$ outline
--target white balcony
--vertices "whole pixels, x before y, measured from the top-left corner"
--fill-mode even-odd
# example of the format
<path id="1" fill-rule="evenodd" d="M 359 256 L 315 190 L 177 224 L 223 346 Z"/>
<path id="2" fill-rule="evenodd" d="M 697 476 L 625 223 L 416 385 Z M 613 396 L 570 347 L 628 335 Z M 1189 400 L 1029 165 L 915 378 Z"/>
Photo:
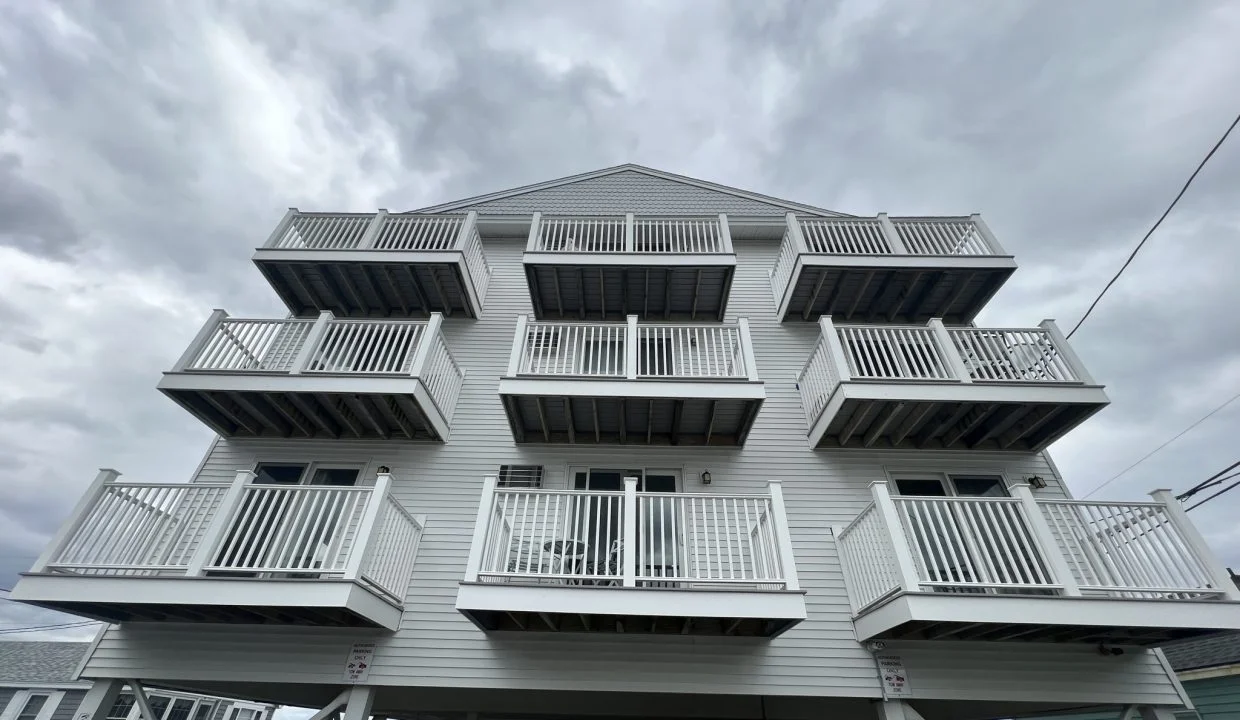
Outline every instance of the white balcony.
<path id="1" fill-rule="evenodd" d="M 457 608 L 483 630 L 755 636 L 772 638 L 806 617 L 803 594 L 799 588 L 780 485 L 771 482 L 768 495 L 692 494 L 637 492 L 637 478 L 625 478 L 623 492 L 565 491 L 496 488 L 494 478 L 486 478 L 466 573 L 458 594 Z"/>
<path id="2" fill-rule="evenodd" d="M 636 217 L 632 214 L 594 217 L 544 217 L 534 212 L 523 261 L 537 319 L 622 319 L 632 313 L 646 319 L 723 320 L 736 263 L 726 216 L 682 217 Z"/>
<path id="3" fill-rule="evenodd" d="M 381 473 L 372 487 L 253 484 L 254 473 L 241 471 L 233 483 L 120 483 L 116 471 L 104 470 L 29 573 L 23 574 L 12 594 L 14 600 L 109 622 L 202 622 L 398 628 L 425 518 L 411 515 L 390 493 L 391 476 Z"/>
<path id="4" fill-rule="evenodd" d="M 840 447 L 1040 451 L 1109 403 L 1101 385 L 1097 386 L 1052 320 L 1047 320 L 1034 329 L 947 328 L 937 319 L 924 326 L 837 326 L 826 316 L 820 319 L 821 339 L 797 379 L 810 430 L 809 437 L 813 447 L 829 448 Z"/>
<path id="5" fill-rule="evenodd" d="M 475 317 L 481 313 L 492 272 L 482 247 L 474 212 L 463 215 L 424 215 L 376 213 L 305 213 L 291 208 L 263 247 L 256 251 L 253 260 L 294 315 L 305 315 L 327 310 L 343 317 L 416 316 L 437 312 Z"/>
<path id="6" fill-rule="evenodd" d="M 1155 491 L 1152 502 L 1124 503 L 1035 499 L 1028 485 L 1013 485 L 1011 497 L 891 497 L 885 483 L 873 484 L 874 501 L 849 525 L 835 532 L 859 639 L 977 640 L 1105 643 L 1149 645 L 1211 632 L 1240 629 L 1240 593 L 1169 490 Z"/>
<path id="7" fill-rule="evenodd" d="M 634 314 L 626 323 L 575 323 L 537 322 L 519 317 L 508 372 L 500 381 L 499 392 L 517 442 L 700 445 L 742 445 L 765 398 L 764 386 L 757 374 L 747 322 L 705 325 L 640 323 Z"/>
<path id="8" fill-rule="evenodd" d="M 1017 267 L 1014 260 L 1007 254 L 979 216 L 888 218 L 884 213 L 874 218 L 799 218 L 789 213 L 779 257 L 769 276 L 780 319 L 812 320 L 827 314 L 844 321 L 921 323 L 939 317 L 950 323 L 969 323 Z"/>
<path id="9" fill-rule="evenodd" d="M 442 315 L 434 313 L 429 321 L 336 319 L 326 311 L 316 319 L 236 319 L 217 309 L 174 367 L 160 382 L 158 388 L 218 433 L 229 437 L 356 438 L 394 438 L 443 440 L 447 435 L 465 372 L 454 359 L 441 334 Z"/>

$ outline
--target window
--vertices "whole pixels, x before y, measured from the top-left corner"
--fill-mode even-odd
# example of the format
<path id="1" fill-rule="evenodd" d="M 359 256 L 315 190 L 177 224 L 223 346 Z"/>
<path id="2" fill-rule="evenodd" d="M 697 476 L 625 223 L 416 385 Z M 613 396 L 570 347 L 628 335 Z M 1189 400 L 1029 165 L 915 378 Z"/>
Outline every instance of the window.
<path id="1" fill-rule="evenodd" d="M 194 714 L 194 720 L 210 720 L 213 716 L 215 708 L 215 701 L 200 700 L 197 708 Z"/>
<path id="2" fill-rule="evenodd" d="M 1007 497 L 1002 477 L 993 475 L 954 475 L 934 473 L 893 476 L 897 495 L 913 497 Z"/>
<path id="3" fill-rule="evenodd" d="M 36 720 L 49 700 L 49 696 L 45 694 L 31 694 L 26 700 L 22 708 L 16 716 L 14 720 Z"/>
<path id="4" fill-rule="evenodd" d="M 361 471 L 355 467 L 339 467 L 313 466 L 304 464 L 260 463 L 256 466 L 253 484 L 272 485 L 296 485 L 301 484 L 335 486 L 355 486 Z"/>
<path id="5" fill-rule="evenodd" d="M 256 710 L 249 708 L 235 708 L 232 714 L 231 720 L 255 720 Z"/>
<path id="6" fill-rule="evenodd" d="M 499 470 L 497 487 L 525 488 L 541 488 L 543 473 L 543 466 L 527 465 L 502 465 Z"/>
<path id="7" fill-rule="evenodd" d="M 130 693 L 122 693 L 118 695 L 112 708 L 107 715 L 107 720 L 125 720 L 129 717 L 130 713 L 136 702 L 134 695 Z"/>

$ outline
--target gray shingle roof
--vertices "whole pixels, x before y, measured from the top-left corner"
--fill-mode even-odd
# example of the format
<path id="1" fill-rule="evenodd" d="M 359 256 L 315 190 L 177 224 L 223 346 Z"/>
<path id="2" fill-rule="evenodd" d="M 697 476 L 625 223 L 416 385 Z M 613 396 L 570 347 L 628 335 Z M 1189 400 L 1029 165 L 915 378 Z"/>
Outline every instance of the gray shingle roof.
<path id="1" fill-rule="evenodd" d="M 71 682 L 78 665 L 89 648 L 91 643 L 73 642 L 44 642 L 0 641 L 0 683 L 52 683 Z"/>
<path id="2" fill-rule="evenodd" d="M 1240 633 L 1233 632 L 1181 641 L 1161 646 L 1173 669 L 1180 671 L 1240 663 Z"/>

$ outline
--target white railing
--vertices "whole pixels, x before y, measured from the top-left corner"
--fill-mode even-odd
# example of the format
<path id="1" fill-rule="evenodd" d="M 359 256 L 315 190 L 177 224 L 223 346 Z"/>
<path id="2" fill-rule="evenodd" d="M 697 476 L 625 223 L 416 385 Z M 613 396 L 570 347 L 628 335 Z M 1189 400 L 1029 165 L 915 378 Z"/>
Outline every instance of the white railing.
<path id="1" fill-rule="evenodd" d="M 380 473 L 373 487 L 254 485 L 254 472 L 239 472 L 231 484 L 204 483 L 174 484 L 119 482 L 116 471 L 102 471 L 32 571 L 90 575 L 200 577 L 218 573 L 242 574 L 253 578 L 348 579 L 371 585 L 397 604 L 402 604 L 410 577 L 424 520 L 413 517 L 390 495 L 391 476 Z"/>
<path id="2" fill-rule="evenodd" d="M 788 223 L 783 236 L 775 265 L 769 271 L 769 280 L 772 293 L 777 302 L 784 296 L 798 261 L 799 252 L 797 243 L 793 237 L 794 223 Z"/>
<path id="3" fill-rule="evenodd" d="M 949 332 L 955 349 L 962 359 L 972 380 L 980 382 L 988 381 L 1007 382 L 1082 382 L 1071 360 L 1056 343 L 1050 332 L 1044 329 L 998 329 L 950 328 Z"/>
<path id="4" fill-rule="evenodd" d="M 315 321 L 296 319 L 275 320 L 230 318 L 221 320 L 185 369 L 191 370 L 273 372 L 289 372 L 301 346 L 305 341 Z"/>
<path id="5" fill-rule="evenodd" d="M 538 212 L 533 216 L 528 252 L 674 254 L 732 253 L 732 247 L 725 216 L 697 217 L 635 217 L 631 214 L 623 216 L 573 217 L 543 217 Z"/>
<path id="6" fill-rule="evenodd" d="M 704 325 L 639 323 L 636 316 L 630 316 L 627 323 L 582 323 L 534 322 L 520 315 L 508 375 L 563 376 L 606 378 L 711 380 L 757 380 L 747 320 L 742 318 L 735 324 Z"/>
<path id="7" fill-rule="evenodd" d="M 431 344 L 424 368 L 419 375 L 423 380 L 432 399 L 447 422 L 451 422 L 459 395 L 464 382 L 465 372 L 450 352 L 441 334 L 436 333 L 425 340 Z"/>
<path id="8" fill-rule="evenodd" d="M 387 215 L 376 217 L 381 220 L 373 247 L 378 250 L 423 251 L 444 251 L 457 249 L 462 227 L 466 218 L 462 215 Z"/>
<path id="9" fill-rule="evenodd" d="M 881 380 L 952 380 L 952 372 L 944 357 L 932 328 L 900 326 L 839 326 L 836 331 L 848 362 L 848 371 L 851 378 Z"/>
<path id="10" fill-rule="evenodd" d="M 811 423 L 819 417 L 840 381 L 834 360 L 830 356 L 831 349 L 825 339 L 820 337 L 809 359 L 800 372 L 797 379 L 797 386 L 805 412 Z"/>
<path id="11" fill-rule="evenodd" d="M 870 485 L 875 500 L 850 525 L 836 533 L 852 606 L 857 613 L 895 591 L 982 594 L 1023 594 L 1160 599 L 1240 599 L 1227 571 L 1221 566 L 1169 490 L 1154 492 L 1155 503 L 1122 503 L 1035 499 L 1029 487 L 1020 483 L 1009 488 L 1013 497 L 891 497 L 884 481 Z"/>
<path id="12" fill-rule="evenodd" d="M 359 248 L 376 215 L 371 213 L 307 213 L 290 210 L 264 247 L 280 249 L 338 250 Z"/>
<path id="13" fill-rule="evenodd" d="M 626 479 L 623 492 L 495 488 L 495 478 L 486 478 L 466 579 L 478 582 L 517 582 L 626 587 L 688 587 L 733 586 L 760 589 L 799 589 L 779 483 L 772 483 L 770 495 L 637 493 L 637 478 Z"/>
<path id="14" fill-rule="evenodd" d="M 1003 254 L 994 249 L 986 236 L 987 232 L 980 219 L 976 216 L 953 218 L 892 218 L 891 223 L 908 254 L 921 255 L 949 255 L 982 256 Z"/>
<path id="15" fill-rule="evenodd" d="M 883 227 L 878 220 L 866 218 L 816 218 L 800 220 L 800 228 L 806 244 L 807 252 L 823 254 L 891 254 L 893 251 L 884 234 Z"/>
<path id="16" fill-rule="evenodd" d="M 379 374 L 409 374 L 418 346 L 427 330 L 427 323 L 419 321 L 333 319 L 326 327 L 318 347 L 314 350 L 304 371 L 308 373 Z"/>

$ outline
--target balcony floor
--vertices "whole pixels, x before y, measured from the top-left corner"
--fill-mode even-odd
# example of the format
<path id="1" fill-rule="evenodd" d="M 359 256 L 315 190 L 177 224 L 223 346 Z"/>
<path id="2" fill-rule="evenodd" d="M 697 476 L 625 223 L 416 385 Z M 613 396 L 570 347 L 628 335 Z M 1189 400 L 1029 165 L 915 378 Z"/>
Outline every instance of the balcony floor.
<path id="1" fill-rule="evenodd" d="M 784 320 L 814 320 L 823 315 L 830 315 L 838 322 L 892 322 L 921 324 L 932 318 L 940 318 L 948 324 L 964 324 L 972 320 L 1016 269 L 1010 258 L 994 257 L 945 258 L 896 256 L 882 257 L 880 264 L 875 258 L 821 255 L 803 255 L 794 272 L 782 306 Z"/>
<path id="2" fill-rule="evenodd" d="M 465 265 L 460 252 L 417 253 L 412 252 L 270 250 L 259 250 L 253 260 L 293 315 L 305 316 L 328 310 L 340 317 L 423 317 L 441 311 L 446 316 L 477 317 L 480 308 L 470 286 Z"/>
<path id="3" fill-rule="evenodd" d="M 811 427 L 810 442 L 817 448 L 867 448 L 1040 451 L 1110 403 L 1101 388 L 1078 386 L 1037 387 L 969 384 L 909 385 L 852 382 L 837 388 L 820 417 Z"/>
<path id="4" fill-rule="evenodd" d="M 653 258 L 648 265 L 635 264 L 633 256 L 619 256 L 627 265 L 571 263 L 554 254 L 543 254 L 536 263 L 527 252 L 525 268 L 536 317 L 540 319 L 590 319 L 617 320 L 633 313 L 644 318 L 690 320 L 723 320 L 735 267 L 735 256 L 718 256 L 731 264 L 663 265 Z M 577 254 L 577 258 L 594 259 L 593 255 Z"/>

